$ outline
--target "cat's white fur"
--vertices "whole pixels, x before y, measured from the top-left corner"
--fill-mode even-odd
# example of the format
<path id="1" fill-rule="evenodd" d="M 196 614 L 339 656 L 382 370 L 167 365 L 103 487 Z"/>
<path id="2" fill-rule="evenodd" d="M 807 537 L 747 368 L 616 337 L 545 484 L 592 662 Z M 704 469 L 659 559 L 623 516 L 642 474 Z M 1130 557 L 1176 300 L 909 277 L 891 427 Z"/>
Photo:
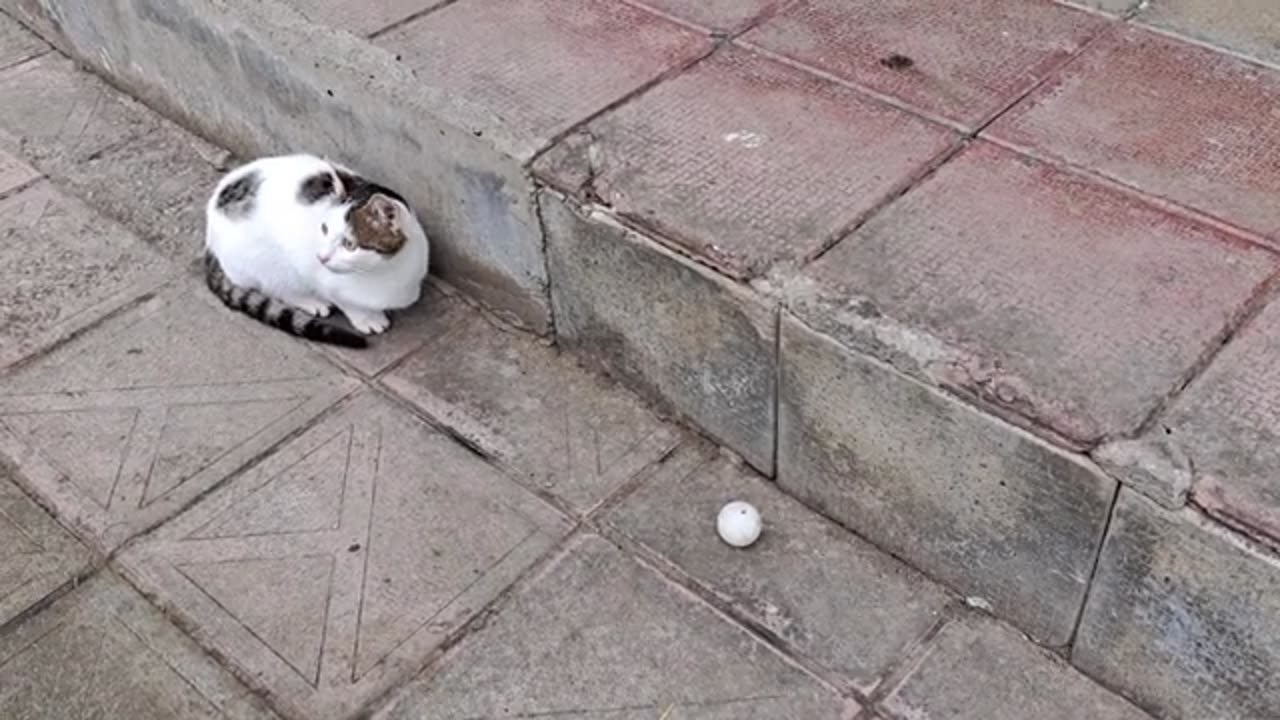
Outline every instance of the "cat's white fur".
<path id="1" fill-rule="evenodd" d="M 385 311 L 405 308 L 418 301 L 429 264 L 429 244 L 425 232 L 409 208 L 392 198 L 399 224 L 409 239 L 395 254 L 387 257 L 371 250 L 344 247 L 348 202 L 336 199 L 309 205 L 299 201 L 299 188 L 304 181 L 322 171 L 337 169 L 353 174 L 344 167 L 312 155 L 299 154 L 258 159 L 227 174 L 219 183 L 207 205 L 206 249 L 217 258 L 228 279 L 242 287 L 256 290 L 316 316 L 328 316 L 331 305 L 339 308 L 357 331 L 367 334 L 384 332 L 390 325 Z M 217 206 L 223 187 L 255 170 L 261 177 L 251 213 L 244 217 L 230 217 Z"/>

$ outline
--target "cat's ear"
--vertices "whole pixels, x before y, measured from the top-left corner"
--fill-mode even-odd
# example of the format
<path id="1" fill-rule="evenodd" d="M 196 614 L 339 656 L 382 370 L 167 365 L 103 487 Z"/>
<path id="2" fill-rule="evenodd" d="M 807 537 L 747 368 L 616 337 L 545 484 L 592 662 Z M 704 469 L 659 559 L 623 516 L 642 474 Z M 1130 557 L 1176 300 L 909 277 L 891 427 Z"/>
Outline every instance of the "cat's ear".
<path id="1" fill-rule="evenodd" d="M 398 203 L 385 194 L 379 193 L 375 193 L 371 198 L 369 202 L 372 210 L 379 223 L 393 230 L 399 227 L 399 216 Z"/>

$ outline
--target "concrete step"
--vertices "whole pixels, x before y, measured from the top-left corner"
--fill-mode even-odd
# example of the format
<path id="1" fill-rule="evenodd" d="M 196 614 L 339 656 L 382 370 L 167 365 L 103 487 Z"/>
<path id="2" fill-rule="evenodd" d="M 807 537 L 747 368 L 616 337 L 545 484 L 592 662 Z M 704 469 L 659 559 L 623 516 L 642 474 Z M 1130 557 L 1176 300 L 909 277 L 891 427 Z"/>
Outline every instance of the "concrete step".
<path id="1" fill-rule="evenodd" d="M 331 154 L 405 190 L 437 242 L 440 271 L 453 285 L 638 390 L 734 451 L 783 490 L 997 615 L 1163 717 L 1265 717 L 1280 701 L 1280 611 L 1273 428 L 1280 425 L 1269 378 L 1280 185 L 1272 108 L 1280 104 L 1270 2 L 1238 3 L 1228 12 L 1205 0 L 1095 3 L 1101 12 L 1046 1 L 1002 0 L 959 8 L 950 3 L 855 5 L 818 1 L 695 4 L 649 0 L 377 2 L 358 14 L 333 2 L 2 0 L 1 6 L 113 82 L 243 155 L 303 148 Z M 517 443 L 480 450 L 515 467 L 527 461 Z M 483 449 L 488 426 L 457 431 Z M 408 397 L 415 381 L 395 371 L 389 378 Z M 484 396 L 483 372 L 463 386 Z M 565 495 L 557 506 L 570 511 L 584 500 Z"/>
<path id="2" fill-rule="evenodd" d="M 181 193 L 170 196 L 168 178 L 203 178 L 219 153 L 34 42 L 35 56 L 0 72 L 0 105 L 27 109 L 1 115 L 0 305 L 6 308 L 0 390 L 0 717 L 22 720 L 85 720 L 123 711 L 131 718 L 288 718 L 556 716 L 869 720 L 937 714 L 986 719 L 1032 710 L 1037 717 L 1139 720 L 1149 717 L 1011 628 L 792 499 L 732 454 L 655 416 L 638 398 L 535 337 L 509 327 L 449 289 L 432 285 L 424 301 L 363 353 L 308 346 L 217 306 L 186 261 L 197 243 Z M 730 548 L 716 538 L 712 523 L 719 506 L 743 497 L 763 510 L 767 531 L 749 551 Z M 58 125 L 68 108 L 89 108 L 75 125 Z M 24 38 L 2 15 L 0 32 Z"/>

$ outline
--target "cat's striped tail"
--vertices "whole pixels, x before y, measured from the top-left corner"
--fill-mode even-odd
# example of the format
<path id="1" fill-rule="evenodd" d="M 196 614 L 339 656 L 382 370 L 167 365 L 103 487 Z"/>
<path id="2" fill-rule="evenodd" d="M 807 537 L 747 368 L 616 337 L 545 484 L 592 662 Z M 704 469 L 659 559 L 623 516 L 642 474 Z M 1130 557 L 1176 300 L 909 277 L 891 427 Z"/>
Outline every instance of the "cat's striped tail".
<path id="1" fill-rule="evenodd" d="M 217 258 L 210 252 L 205 253 L 205 274 L 208 288 L 230 308 L 244 313 L 263 323 L 308 340 L 353 348 L 367 348 L 367 341 L 365 337 L 348 329 L 325 322 L 287 304 L 255 290 L 241 287 L 233 283 L 225 274 Z"/>

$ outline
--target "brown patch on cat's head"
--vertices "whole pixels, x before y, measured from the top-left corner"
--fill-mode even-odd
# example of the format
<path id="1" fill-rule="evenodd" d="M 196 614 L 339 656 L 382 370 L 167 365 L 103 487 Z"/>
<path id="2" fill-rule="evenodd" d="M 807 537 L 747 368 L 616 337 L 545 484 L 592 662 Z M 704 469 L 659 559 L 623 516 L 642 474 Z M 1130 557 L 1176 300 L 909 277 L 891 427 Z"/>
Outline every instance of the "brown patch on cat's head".
<path id="1" fill-rule="evenodd" d="M 377 252 L 384 255 L 393 255 L 408 241 L 403 228 L 401 213 L 405 211 L 395 200 L 381 193 L 374 193 L 364 202 L 349 209 L 347 218 L 351 233 L 359 247 Z"/>

